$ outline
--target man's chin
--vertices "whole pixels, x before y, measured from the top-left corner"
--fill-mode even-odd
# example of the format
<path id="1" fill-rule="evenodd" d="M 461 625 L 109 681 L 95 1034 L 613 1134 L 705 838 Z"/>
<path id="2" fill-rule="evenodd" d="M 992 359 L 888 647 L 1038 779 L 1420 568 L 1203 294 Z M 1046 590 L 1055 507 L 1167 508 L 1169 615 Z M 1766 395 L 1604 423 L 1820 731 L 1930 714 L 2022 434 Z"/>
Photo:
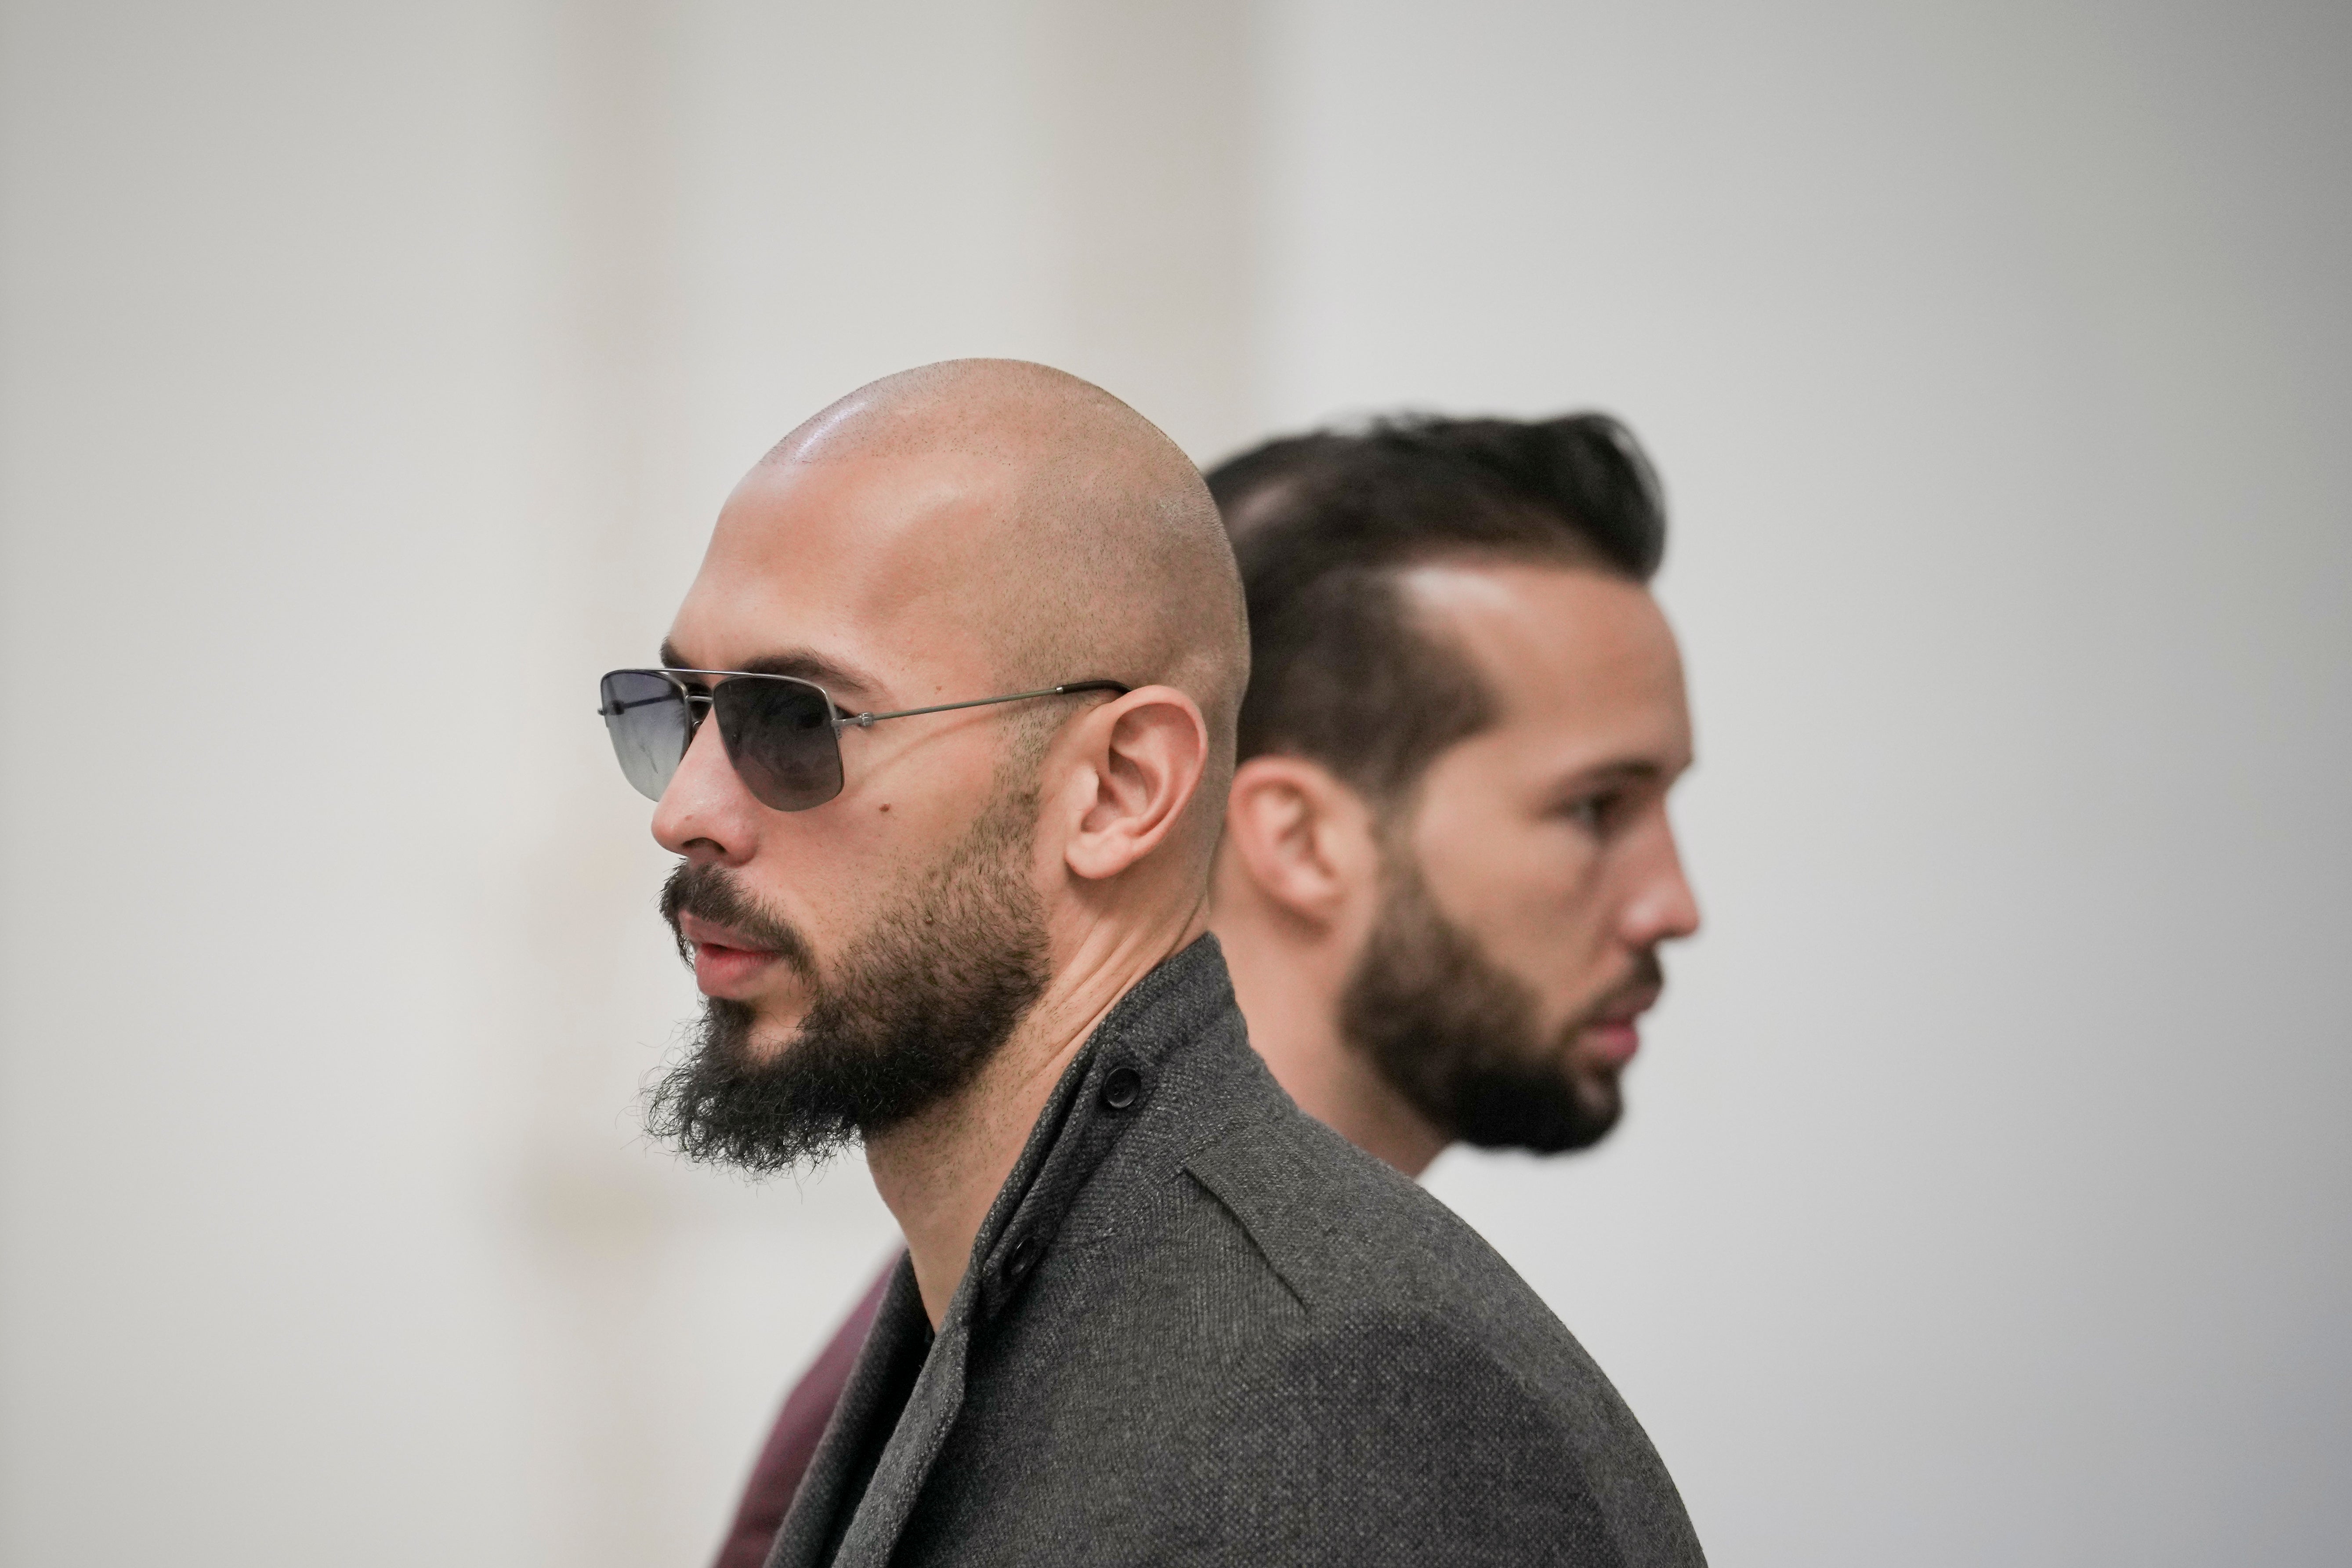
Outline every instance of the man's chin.
<path id="1" fill-rule="evenodd" d="M 738 1066 L 753 1070 L 764 1069 L 782 1059 L 801 1042 L 808 1012 L 806 1005 L 764 1006 L 722 998 L 706 998 L 706 1010 L 716 1018 L 723 1017 L 727 1026 L 716 1037 L 726 1039 L 729 1053 Z"/>
<path id="2" fill-rule="evenodd" d="M 1619 1076 L 1614 1070 L 1580 1072 L 1574 1077 L 1572 1087 L 1575 1100 L 1583 1113 L 1585 1128 L 1591 1134 L 1588 1142 L 1597 1142 L 1616 1125 L 1623 1112 L 1623 1099 Z"/>
<path id="3" fill-rule="evenodd" d="M 1621 1117 L 1622 1101 L 1616 1072 L 1592 1068 L 1574 1061 L 1556 1059 L 1549 1068 L 1497 1068 L 1458 1076 L 1452 1084 L 1456 1119 L 1451 1130 L 1459 1140 L 1477 1147 L 1555 1154 L 1589 1148 L 1608 1135 Z"/>

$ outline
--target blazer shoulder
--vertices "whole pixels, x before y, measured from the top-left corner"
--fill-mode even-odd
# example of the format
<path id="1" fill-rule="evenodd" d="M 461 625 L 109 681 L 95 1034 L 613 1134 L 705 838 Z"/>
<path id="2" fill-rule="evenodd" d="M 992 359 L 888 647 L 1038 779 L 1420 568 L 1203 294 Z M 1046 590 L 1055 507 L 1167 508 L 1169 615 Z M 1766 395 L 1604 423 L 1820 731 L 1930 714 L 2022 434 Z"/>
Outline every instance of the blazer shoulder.
<path id="1" fill-rule="evenodd" d="M 1431 1562 L 1483 1560 L 1449 1554 L 1479 1532 L 1445 1498 L 1477 1500 L 1473 1512 L 1512 1539 L 1549 1538 L 1560 1551 L 1528 1560 L 1685 1567 L 1705 1562 L 1678 1494 L 1650 1441 L 1605 1375 L 1544 1302 L 1476 1233 L 1422 1188 L 1302 1115 L 1253 1122 L 1193 1152 L 1185 1170 L 1231 1216 L 1307 1311 L 1296 1330 L 1263 1345 L 1263 1374 L 1313 1416 L 1295 1440 L 1320 1451 L 1330 1475 L 1360 1478 L 1340 1491 L 1392 1534 L 1399 1512 L 1372 1495 L 1428 1497 L 1402 1513 L 1432 1521 Z"/>
<path id="2" fill-rule="evenodd" d="M 1424 1309 L 1457 1319 L 1460 1295 L 1533 1312 L 1549 1321 L 1549 1313 L 1512 1269 L 1474 1230 L 1417 1184 L 1286 1103 L 1281 1114 L 1252 1119 L 1186 1155 L 1184 1169 L 1236 1221 L 1292 1292 L 1311 1310 L 1350 1314 Z"/>

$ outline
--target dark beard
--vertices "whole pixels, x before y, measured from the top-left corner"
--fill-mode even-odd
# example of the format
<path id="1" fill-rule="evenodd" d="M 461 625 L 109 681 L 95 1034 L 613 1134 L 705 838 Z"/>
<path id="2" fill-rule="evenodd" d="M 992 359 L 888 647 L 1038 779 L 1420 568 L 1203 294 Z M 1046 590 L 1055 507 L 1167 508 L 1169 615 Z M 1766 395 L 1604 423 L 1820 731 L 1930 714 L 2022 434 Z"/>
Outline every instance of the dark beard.
<path id="1" fill-rule="evenodd" d="M 754 1009 L 740 1001 L 709 997 L 682 1058 L 666 1070 L 649 1094 L 647 1129 L 690 1159 L 767 1174 L 814 1166 L 856 1141 L 899 1124 L 962 1089 L 1005 1041 L 1049 980 L 1043 913 L 1026 867 L 1036 802 L 1033 792 L 1014 791 L 998 798 L 949 855 L 849 944 L 831 974 L 823 974 L 799 933 L 756 905 L 724 867 L 681 863 L 665 888 L 661 908 L 672 925 L 686 911 L 733 927 L 800 970 L 812 1001 L 793 1037 L 754 1054 Z"/>
<path id="2" fill-rule="evenodd" d="M 1339 1026 L 1349 1044 L 1368 1054 L 1385 1079 L 1425 1119 L 1448 1136 L 1484 1148 L 1514 1148 L 1549 1153 L 1589 1147 L 1607 1133 L 1620 1119 L 1622 1101 L 1614 1072 L 1580 1071 L 1572 1064 L 1572 1041 L 1591 1019 L 1577 1017 L 1548 1041 L 1538 1034 L 1537 997 L 1528 986 L 1488 960 L 1475 941 L 1437 910 L 1416 868 L 1399 851 L 1389 856 L 1383 908 L 1341 997 Z M 1652 979 L 1659 970 L 1653 953 L 1634 978 Z"/>

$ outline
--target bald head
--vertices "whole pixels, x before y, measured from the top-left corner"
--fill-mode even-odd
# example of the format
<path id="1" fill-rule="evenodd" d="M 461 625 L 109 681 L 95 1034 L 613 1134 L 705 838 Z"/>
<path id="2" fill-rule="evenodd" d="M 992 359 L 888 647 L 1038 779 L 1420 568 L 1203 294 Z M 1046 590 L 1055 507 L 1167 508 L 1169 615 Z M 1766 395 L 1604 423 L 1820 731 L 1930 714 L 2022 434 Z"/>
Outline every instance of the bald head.
<path id="1" fill-rule="evenodd" d="M 1204 480 L 1151 424 L 1094 386 L 1032 363 L 962 361 L 894 376 L 845 398 L 793 433 L 743 479 L 726 504 L 663 653 L 677 674 L 654 717 L 669 727 L 623 758 L 667 766 L 660 748 L 679 746 L 654 813 L 655 837 L 681 859 L 664 905 L 712 1004 L 708 1040 L 662 1091 L 680 1139 L 754 1164 L 789 1163 L 850 1128 L 871 1138 L 985 1083 L 986 1064 L 1009 1051 L 1013 1098 L 1046 1083 L 1120 994 L 1202 931 L 1247 667 L 1245 618 L 1235 563 Z M 796 767 L 824 785 L 806 805 L 758 785 Z M 810 694 L 759 677 L 818 683 L 847 722 L 827 724 Z M 695 726 L 688 697 L 699 689 L 712 721 Z"/>
<path id="2" fill-rule="evenodd" d="M 821 679 L 848 708 L 912 708 L 1097 679 L 1180 690 L 1200 712 L 1202 772 L 1172 827 L 1202 874 L 1221 823 L 1250 649 L 1239 574 L 1210 491 L 1182 451 L 1132 408 L 1079 378 L 1014 360 L 959 360 L 877 380 L 799 426 L 735 488 L 673 630 L 673 649 L 700 668 L 741 668 Z M 1071 713 L 1065 702 L 984 710 L 1019 784 Z M 857 742 L 860 753 L 957 730 L 943 721 Z"/>
<path id="3" fill-rule="evenodd" d="M 877 553 L 908 590 L 944 584 L 940 565 L 952 562 L 955 631 L 987 649 L 995 679 L 1008 691 L 1101 677 L 1136 687 L 1163 683 L 1193 697 L 1210 725 L 1213 756 L 1200 795 L 1214 811 L 1232 765 L 1232 736 L 1247 676 L 1247 635 L 1237 570 L 1213 500 L 1192 462 L 1164 434 L 1129 406 L 1094 384 L 1045 365 L 1009 360 L 960 360 L 921 367 L 879 380 L 836 402 L 786 437 L 762 460 L 762 470 L 835 467 L 877 479 L 877 512 L 860 521 Z"/>

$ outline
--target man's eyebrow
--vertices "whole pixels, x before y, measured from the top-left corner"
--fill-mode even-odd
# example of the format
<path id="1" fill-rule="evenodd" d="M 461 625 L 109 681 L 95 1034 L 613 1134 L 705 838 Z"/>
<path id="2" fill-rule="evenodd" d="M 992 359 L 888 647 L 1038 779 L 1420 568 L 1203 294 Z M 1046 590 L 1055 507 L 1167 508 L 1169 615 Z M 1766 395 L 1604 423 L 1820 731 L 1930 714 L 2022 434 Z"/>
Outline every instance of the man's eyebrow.
<path id="1" fill-rule="evenodd" d="M 748 660 L 740 667 L 745 673 L 791 676 L 833 689 L 846 689 L 872 696 L 879 690 L 879 682 L 863 671 L 834 659 L 802 649 L 762 656 Z"/>
<path id="2" fill-rule="evenodd" d="M 1646 784 L 1669 778 L 1674 772 L 1660 762 L 1646 758 L 1625 758 L 1572 770 L 1560 775 L 1556 782 L 1556 788 L 1580 790 L 1612 785 Z"/>
<path id="3" fill-rule="evenodd" d="M 746 661 L 737 668 L 740 673 L 788 676 L 814 682 L 831 689 L 846 689 L 870 696 L 880 693 L 880 683 L 865 672 L 838 660 L 806 650 L 793 650 L 761 656 Z M 664 666 L 675 669 L 691 668 L 674 643 L 665 640 L 658 653 Z"/>

